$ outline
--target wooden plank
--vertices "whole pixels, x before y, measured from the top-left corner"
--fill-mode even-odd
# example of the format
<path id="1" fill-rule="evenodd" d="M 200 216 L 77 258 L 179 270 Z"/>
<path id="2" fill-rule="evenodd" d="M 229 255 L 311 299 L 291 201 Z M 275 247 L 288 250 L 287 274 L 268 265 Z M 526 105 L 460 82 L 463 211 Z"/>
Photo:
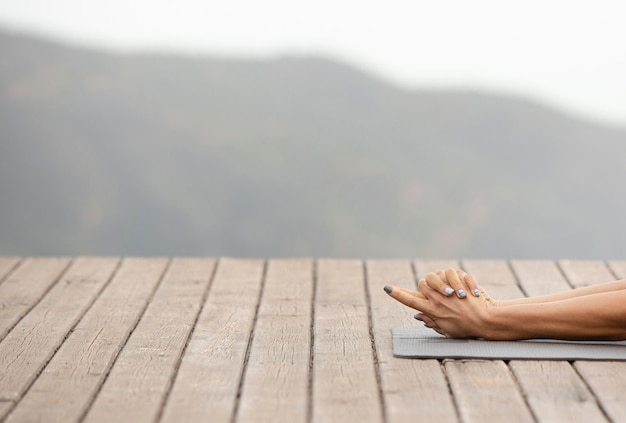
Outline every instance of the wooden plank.
<path id="1" fill-rule="evenodd" d="M 577 260 L 561 260 L 559 263 L 561 269 L 570 283 L 574 288 L 578 288 L 591 285 L 610 281 L 616 279 L 607 268 L 606 264 L 601 261 Z"/>
<path id="2" fill-rule="evenodd" d="M 460 263 L 456 260 L 446 260 L 422 259 L 418 259 L 413 261 L 413 265 L 415 270 L 415 274 L 418 280 L 423 278 L 430 272 L 436 272 L 440 270 L 444 270 L 450 267 L 455 268 L 460 268 Z"/>
<path id="3" fill-rule="evenodd" d="M 2 416 L 6 416 L 13 407 L 15 403 L 15 401 L 6 401 L 0 400 L 0 418 L 1 420 Z"/>
<path id="4" fill-rule="evenodd" d="M 552 361 L 511 361 L 511 366 L 535 416 L 540 421 L 554 421 L 556 415 L 556 420 L 569 421 L 594 417 L 602 419 L 603 415 L 592 396 L 588 391 L 574 370 L 568 363 Z M 511 264 L 520 279 L 520 284 L 526 288 L 529 294 L 538 295 L 561 291 L 570 288 L 554 263 L 542 261 L 517 261 Z M 503 281 L 508 281 L 508 286 L 513 286 L 514 275 L 504 266 L 500 266 L 498 271 L 495 265 L 491 269 L 485 268 L 478 270 L 482 278 L 484 272 L 488 272 L 494 280 Z M 517 294 L 516 290 L 511 289 L 510 298 Z M 542 368 L 542 372 L 537 372 L 537 367 Z"/>
<path id="5" fill-rule="evenodd" d="M 484 288 L 494 299 L 500 300 L 520 298 L 525 296 L 518 285 L 517 281 L 508 263 L 502 260 L 463 260 L 462 265 L 465 271 L 474 275 L 480 286 Z"/>
<path id="6" fill-rule="evenodd" d="M 240 422 L 274 421 L 294 422 L 306 422 L 308 417 L 309 395 L 309 376 L 311 341 L 311 323 L 313 288 L 313 262 L 309 260 L 273 260 L 268 263 L 267 274 L 252 343 L 237 416 Z"/>
<path id="7" fill-rule="evenodd" d="M 500 360 L 487 361 L 475 360 L 462 360 L 454 361 L 446 360 L 445 367 L 450 385 L 455 397 L 461 418 L 466 422 L 532 421 L 533 417 L 520 393 L 516 380 L 512 376 L 510 371 L 504 362 Z M 476 277 L 480 285 L 486 289 L 494 298 L 499 299 L 519 298 L 524 296 L 507 262 L 498 260 L 463 260 L 462 264 L 464 269 Z"/>
<path id="8" fill-rule="evenodd" d="M 444 360 L 444 366 L 450 382 L 450 386 L 457 402 L 460 416 L 462 421 L 467 423 L 472 422 L 532 422 L 534 419 L 526 405 L 506 364 L 499 360 L 488 361 L 474 360 Z"/>
<path id="9" fill-rule="evenodd" d="M 595 399 L 579 376 L 569 363 L 565 361 L 511 361 L 510 366 L 518 381 L 536 418 L 540 421 L 566 421 L 570 422 L 605 421 L 604 416 Z M 548 261 L 514 261 L 512 266 L 526 292 L 530 295 L 543 295 L 572 289 L 554 262 Z"/>
<path id="10" fill-rule="evenodd" d="M 366 271 L 371 311 L 372 327 L 378 360 L 383 398 L 385 406 L 386 421 L 391 423 L 400 422 L 428 421 L 439 422 L 457 422 L 457 416 L 453 400 L 450 394 L 445 376 L 438 360 L 401 359 L 393 358 L 391 329 L 400 326 L 410 326 L 418 324 L 413 318 L 415 312 L 392 300 L 381 289 L 388 284 L 415 290 L 416 284 L 410 262 L 406 260 L 369 260 L 366 264 Z M 426 271 L 437 270 L 441 267 L 432 267 L 426 263 L 420 263 L 418 267 Z"/>
<path id="11" fill-rule="evenodd" d="M 312 422 L 343 421 L 376 422 L 382 421 L 383 414 L 373 355 L 364 285 L 363 262 L 355 260 L 335 260 L 326 259 L 318 261 L 315 303 L 313 379 L 312 384 Z"/>
<path id="12" fill-rule="evenodd" d="M 0 344 L 0 399 L 18 401 L 59 347 L 68 333 L 76 324 L 108 281 L 116 267 L 118 260 L 107 258 L 77 258 L 62 278 L 48 293 L 19 323 Z"/>
<path id="13" fill-rule="evenodd" d="M 33 421 L 58 422 L 77 421 L 83 416 L 109 371 L 119 352 L 143 311 L 163 273 L 167 263 L 166 259 L 125 259 L 115 276 L 84 316 L 9 417 L 6 422 L 24 422 Z"/>
<path id="14" fill-rule="evenodd" d="M 171 264 L 162 282 L 117 359 L 84 421 L 89 422 L 147 422 L 156 420 L 161 410 L 161 406 L 172 381 L 184 347 L 198 315 L 215 266 L 215 259 L 175 259 Z"/>
<path id="15" fill-rule="evenodd" d="M 573 365 L 595 395 L 598 402 L 608 417 L 614 421 L 626 421 L 626 401 L 624 401 L 624 392 L 626 392 L 626 362 L 609 362 L 577 361 Z M 577 286 L 582 286 L 614 280 L 615 276 L 609 270 L 605 263 L 598 261 L 561 261 L 560 265 L 572 285 Z"/>
<path id="16" fill-rule="evenodd" d="M 21 261 L 21 259 L 17 257 L 0 257 L 0 285 L 8 275 L 12 271 L 18 266 Z"/>
<path id="17" fill-rule="evenodd" d="M 607 421 L 594 397 L 585 384 L 567 361 L 511 361 L 510 367 L 519 382 L 525 396 L 538 422 L 600 422 Z"/>
<path id="18" fill-rule="evenodd" d="M 215 276 L 205 305 L 199 317 L 181 362 L 179 370 L 164 408 L 162 422 L 196 421 L 230 422 L 234 413 L 248 348 L 257 308 L 265 266 L 262 260 L 225 259 L 219 261 Z"/>
<path id="19" fill-rule="evenodd" d="M 624 392 L 626 392 L 626 362 L 604 362 L 582 361 L 575 361 L 574 366 L 590 388 L 604 411 L 611 420 L 617 422 L 621 422 L 626 421 L 626 403 L 624 400 Z"/>
<path id="20" fill-rule="evenodd" d="M 513 260 L 511 263 L 512 268 L 519 281 L 520 285 L 527 296 L 541 296 L 570 290 L 571 286 L 567 281 L 554 262 L 549 260 Z"/>
<path id="21" fill-rule="evenodd" d="M 615 260 L 609 262 L 609 267 L 613 274 L 619 279 L 626 279 L 626 260 L 623 260 L 619 261 Z"/>
<path id="22" fill-rule="evenodd" d="M 71 261 L 67 258 L 32 258 L 26 260 L 5 279 L 0 286 L 0 342 L 9 332 L 48 291 L 60 277 L 62 273 L 68 266 Z M 5 266 L 6 275 L 8 266 Z M 4 264 L 10 264 L 9 260 Z"/>

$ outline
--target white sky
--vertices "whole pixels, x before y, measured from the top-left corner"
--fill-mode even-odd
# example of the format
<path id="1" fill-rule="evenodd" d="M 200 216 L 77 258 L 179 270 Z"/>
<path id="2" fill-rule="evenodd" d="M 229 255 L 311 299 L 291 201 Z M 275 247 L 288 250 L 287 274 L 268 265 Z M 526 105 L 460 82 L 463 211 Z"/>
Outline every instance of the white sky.
<path id="1" fill-rule="evenodd" d="M 0 0 L 0 27 L 47 35 L 77 44 L 127 51 L 156 50 L 179 51 L 188 53 L 262 57 L 284 54 L 316 54 L 336 58 L 403 86 L 419 88 L 456 88 L 495 91 L 538 99 L 572 113 L 599 121 L 626 126 L 626 2 L 622 0 L 530 0 L 514 2 L 499 0 L 443 0 L 439 1 L 405 0 L 321 0 L 306 2 L 295 0 L 177 0 L 98 0 Z"/>

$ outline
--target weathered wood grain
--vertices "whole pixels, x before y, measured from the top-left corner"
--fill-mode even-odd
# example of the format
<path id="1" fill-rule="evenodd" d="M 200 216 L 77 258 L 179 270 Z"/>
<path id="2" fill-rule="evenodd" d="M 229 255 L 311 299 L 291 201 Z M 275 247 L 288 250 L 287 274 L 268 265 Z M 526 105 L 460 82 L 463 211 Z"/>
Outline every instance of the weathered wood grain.
<path id="1" fill-rule="evenodd" d="M 392 328 L 419 324 L 413 318 L 414 312 L 388 297 L 381 288 L 388 284 L 415 290 L 416 284 L 410 262 L 406 260 L 369 260 L 366 264 L 366 275 L 370 300 L 372 327 L 379 365 L 381 389 L 385 406 L 386 421 L 390 423 L 423 421 L 444 422 L 457 422 L 457 416 L 453 401 L 449 391 L 446 379 L 438 360 L 400 359 L 393 357 L 391 330 Z M 439 270 L 438 263 L 434 267 L 422 262 L 419 266 L 426 272 Z"/>
<path id="2" fill-rule="evenodd" d="M 39 373 L 54 354 L 65 338 L 109 280 L 117 264 L 117 260 L 104 258 L 77 258 L 62 278 L 48 293 L 19 323 L 0 344 L 0 399 L 18 401 Z"/>
<path id="3" fill-rule="evenodd" d="M 615 422 L 621 422 L 626 421 L 626 402 L 623 395 L 626 391 L 626 362 L 604 362 L 582 361 L 575 361 L 574 366 L 590 388 L 604 411 L 611 420 Z"/>
<path id="4" fill-rule="evenodd" d="M 504 362 L 499 360 L 488 361 L 474 360 L 444 360 L 444 366 L 450 382 L 450 386 L 456 400 L 462 422 L 478 422 L 482 423 L 491 422 L 533 422 L 534 420 L 508 368 Z"/>
<path id="5" fill-rule="evenodd" d="M 619 279 L 626 279 L 626 260 L 618 261 L 619 260 L 609 261 L 609 267 L 613 274 Z"/>
<path id="6" fill-rule="evenodd" d="M 13 270 L 18 266 L 21 261 L 20 257 L 0 257 L 0 285 L 6 276 Z"/>
<path id="7" fill-rule="evenodd" d="M 389 284 L 415 289 L 415 282 L 428 272 L 463 265 L 495 299 L 516 298 L 524 294 L 541 295 L 626 277 L 626 262 L 518 260 L 466 260 L 461 263 L 451 260 L 321 260 L 316 264 L 310 259 L 269 260 L 266 268 L 263 260 L 213 259 L 176 259 L 169 265 L 166 259 L 126 259 L 83 257 L 75 260 L 50 258 L 0 258 L 0 335 L 5 318 L 5 338 L 0 341 L 0 422 L 101 421 L 307 421 L 382 421 L 386 422 L 423 421 L 471 422 L 512 421 L 626 421 L 626 362 L 511 361 L 508 365 L 500 360 L 444 360 L 399 359 L 392 356 L 391 328 L 419 324 L 412 319 L 414 312 L 388 298 L 381 288 Z"/>
<path id="8" fill-rule="evenodd" d="M 540 296 L 567 291 L 572 288 L 553 261 L 547 260 L 512 260 L 511 265 L 520 285 L 527 296 Z"/>
<path id="9" fill-rule="evenodd" d="M 6 400 L 0 400 L 0 422 L 2 418 L 2 416 L 6 416 L 13 407 L 15 403 L 15 401 Z"/>
<path id="10" fill-rule="evenodd" d="M 78 421 L 86 411 L 100 387 L 123 345 L 149 300 L 164 271 L 168 260 L 162 259 L 125 259 L 114 277 L 83 317 L 7 420 L 7 422 L 67 422 Z M 110 268 L 115 267 L 117 260 L 110 259 Z"/>
<path id="11" fill-rule="evenodd" d="M 5 280 L 0 284 L 0 340 L 4 339 L 9 332 L 20 320 L 46 293 L 59 278 L 71 261 L 67 258 L 31 258 L 23 261 L 20 266 L 7 276 Z M 10 270 L 9 265 L 13 262 L 6 259 L 3 266 L 5 276 Z"/>
<path id="12" fill-rule="evenodd" d="M 578 288 L 591 285 L 610 281 L 615 279 L 615 278 L 608 269 L 605 263 L 601 261 L 581 260 L 560 260 L 559 263 L 561 269 L 567 278 L 569 282 L 574 288 Z"/>
<path id="13" fill-rule="evenodd" d="M 200 310 L 204 296 L 213 272 L 215 260 L 209 259 L 175 259 L 171 264 L 162 282 L 117 359 L 84 421 L 89 422 L 151 422 L 157 419 L 163 402 L 172 380 L 184 347 Z"/>
<path id="14" fill-rule="evenodd" d="M 207 298 L 182 358 L 179 369 L 161 417 L 163 422 L 197 421 L 230 422 L 234 413 L 248 347 L 254 323 L 265 268 L 263 260 L 246 260 L 224 258 L 219 260 L 217 270 Z"/>
<path id="15" fill-rule="evenodd" d="M 241 396 L 237 417 L 240 422 L 278 421 L 298 423 L 307 421 L 309 402 L 309 376 L 311 341 L 311 323 L 313 288 L 313 262 L 309 260 L 271 260 L 268 264 L 267 273 Z"/>
<path id="16" fill-rule="evenodd" d="M 567 361 L 511 361 L 510 367 L 519 382 L 528 403 L 539 422 L 602 422 L 606 420 L 594 397 L 572 367 Z"/>
<path id="17" fill-rule="evenodd" d="M 363 422 L 380 422 L 383 417 L 372 347 L 364 287 L 363 262 L 355 260 L 335 260 L 325 259 L 319 261 L 317 267 L 317 286 L 315 302 L 312 421 L 319 422 L 354 421 Z"/>
<path id="18" fill-rule="evenodd" d="M 626 401 L 624 401 L 624 392 L 626 392 L 626 362 L 608 362 L 576 361 L 574 366 L 592 391 L 605 413 L 615 422 L 626 421 Z M 598 261 L 561 261 L 560 265 L 570 281 L 575 286 L 582 286 L 614 280 L 615 276 L 609 270 L 605 263 Z"/>
<path id="19" fill-rule="evenodd" d="M 436 272 L 440 270 L 444 270 L 451 267 L 457 269 L 455 268 L 460 268 L 460 263 L 456 260 L 446 260 L 424 259 L 418 259 L 413 261 L 413 265 L 415 270 L 415 274 L 418 280 L 423 278 L 430 272 Z"/>

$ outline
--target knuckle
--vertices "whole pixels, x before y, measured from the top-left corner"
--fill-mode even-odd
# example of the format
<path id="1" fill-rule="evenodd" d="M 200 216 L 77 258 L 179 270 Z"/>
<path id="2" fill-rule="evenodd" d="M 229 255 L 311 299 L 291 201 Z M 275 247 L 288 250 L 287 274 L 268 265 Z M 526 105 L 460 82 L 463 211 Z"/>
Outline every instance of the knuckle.
<path id="1" fill-rule="evenodd" d="M 446 269 L 446 274 L 449 275 L 455 275 L 457 274 L 455 269 L 450 267 Z"/>
<path id="2" fill-rule="evenodd" d="M 418 291 L 422 291 L 425 286 L 427 283 L 425 279 L 420 279 L 417 286 L 418 287 Z"/>
<path id="3" fill-rule="evenodd" d="M 427 274 L 425 279 L 429 284 L 432 282 L 436 281 L 438 278 L 436 274 L 431 272 Z"/>

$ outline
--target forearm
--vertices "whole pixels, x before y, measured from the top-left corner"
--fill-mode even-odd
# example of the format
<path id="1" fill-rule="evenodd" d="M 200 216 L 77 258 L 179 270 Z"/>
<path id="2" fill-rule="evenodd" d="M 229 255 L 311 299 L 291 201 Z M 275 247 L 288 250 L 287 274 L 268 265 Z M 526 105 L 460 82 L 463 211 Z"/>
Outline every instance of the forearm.
<path id="1" fill-rule="evenodd" d="M 538 304 L 564 300 L 590 295 L 607 292 L 612 292 L 622 290 L 626 290 L 626 280 L 618 280 L 585 287 L 543 296 L 531 297 L 500 301 L 499 303 L 506 306 L 520 304 Z"/>
<path id="2" fill-rule="evenodd" d="M 547 338 L 573 340 L 587 339 L 618 340 L 626 340 L 626 290 L 591 293 L 582 297 L 577 297 L 542 303 L 517 304 L 495 307 L 485 323 L 483 337 L 487 339 L 504 340 Z"/>

